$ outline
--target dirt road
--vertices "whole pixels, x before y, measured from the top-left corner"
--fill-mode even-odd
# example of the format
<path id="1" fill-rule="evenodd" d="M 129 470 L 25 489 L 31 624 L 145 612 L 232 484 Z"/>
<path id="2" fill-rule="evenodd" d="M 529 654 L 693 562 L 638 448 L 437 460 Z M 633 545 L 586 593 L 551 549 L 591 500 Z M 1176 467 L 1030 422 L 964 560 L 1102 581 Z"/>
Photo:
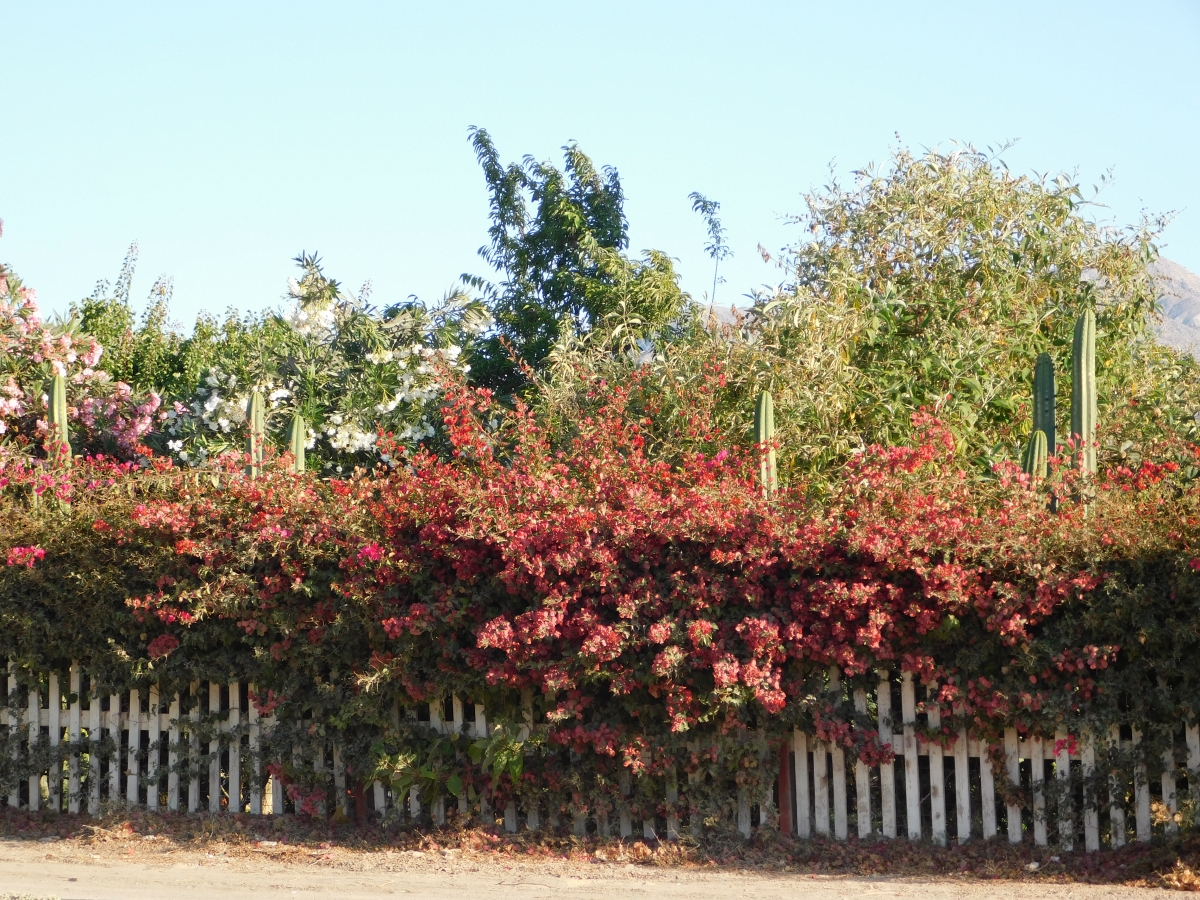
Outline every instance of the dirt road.
<path id="1" fill-rule="evenodd" d="M 8 839 L 0 842 L 0 892 L 76 900 L 282 900 L 293 897 L 356 900 L 390 897 L 423 898 L 554 898 L 558 900 L 636 900 L 640 898 L 704 900 L 796 900 L 882 900 L 896 898 L 991 900 L 1032 898 L 1090 900 L 1163 896 L 1153 889 L 1045 883 L 1034 876 L 1020 882 L 955 879 L 900 879 L 722 872 L 616 864 L 557 862 L 508 863 L 485 855 L 452 851 L 444 853 L 354 852 L 336 849 L 307 852 L 302 859 L 264 851 L 249 855 L 227 855 L 167 847 L 157 852 L 150 847 L 124 848 Z"/>

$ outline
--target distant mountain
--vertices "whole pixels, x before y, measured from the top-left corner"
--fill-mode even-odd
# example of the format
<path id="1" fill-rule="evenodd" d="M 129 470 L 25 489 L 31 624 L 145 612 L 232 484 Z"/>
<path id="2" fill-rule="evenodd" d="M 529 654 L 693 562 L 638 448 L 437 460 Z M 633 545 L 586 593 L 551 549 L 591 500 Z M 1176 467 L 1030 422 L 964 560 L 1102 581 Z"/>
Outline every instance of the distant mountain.
<path id="1" fill-rule="evenodd" d="M 1152 265 L 1151 270 L 1159 285 L 1159 302 L 1164 321 L 1154 325 L 1158 338 L 1165 345 L 1200 358 L 1200 276 L 1170 260 L 1161 257 Z"/>

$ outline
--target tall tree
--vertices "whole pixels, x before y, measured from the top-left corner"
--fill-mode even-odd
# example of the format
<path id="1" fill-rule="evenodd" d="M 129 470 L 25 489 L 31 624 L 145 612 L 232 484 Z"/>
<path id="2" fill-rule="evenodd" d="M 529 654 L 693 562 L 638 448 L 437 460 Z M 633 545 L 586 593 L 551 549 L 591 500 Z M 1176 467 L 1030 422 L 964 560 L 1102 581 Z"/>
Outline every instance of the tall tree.
<path id="1" fill-rule="evenodd" d="M 520 163 L 503 164 L 488 132 L 474 127 L 469 134 L 491 195 L 490 245 L 480 248 L 480 255 L 501 275 L 496 284 L 478 276 L 463 276 L 466 283 L 482 291 L 493 311 L 496 324 L 484 341 L 474 365 L 476 380 L 505 394 L 520 391 L 526 382 L 518 362 L 540 369 L 560 339 L 584 336 L 616 316 L 632 330 L 647 334 L 677 319 L 686 302 L 669 256 L 649 250 L 637 261 L 623 253 L 628 246 L 628 224 L 623 211 L 624 196 L 617 171 L 609 165 L 600 169 L 573 143 L 564 147 L 564 169 L 526 156 Z"/>

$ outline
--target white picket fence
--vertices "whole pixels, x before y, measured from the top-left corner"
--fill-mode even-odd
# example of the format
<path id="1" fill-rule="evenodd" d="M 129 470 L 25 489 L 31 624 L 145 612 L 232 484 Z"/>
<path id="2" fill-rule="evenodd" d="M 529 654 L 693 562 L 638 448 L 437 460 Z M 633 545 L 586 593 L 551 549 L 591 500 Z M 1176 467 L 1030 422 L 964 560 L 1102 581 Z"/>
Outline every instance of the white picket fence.
<path id="1" fill-rule="evenodd" d="M 274 714 L 261 718 L 253 702 L 254 685 L 196 682 L 186 695 L 161 696 L 157 687 L 100 697 L 90 690 L 78 666 L 70 668 L 65 694 L 58 673 L 51 673 L 11 711 L 19 685 L 10 665 L 7 689 L 8 703 L 0 711 L 0 723 L 11 735 L 36 722 L 27 732 L 28 761 L 38 758 L 39 752 L 66 745 L 75 748 L 56 765 L 48 764 L 7 795 L 7 806 L 37 811 L 42 808 L 58 811 L 96 815 L 111 805 L 175 811 L 243 812 L 255 815 L 282 814 L 296 807 L 280 780 L 264 775 L 259 745 L 277 724 Z M 467 709 L 460 698 L 453 699 L 453 719 L 444 720 L 442 703 L 429 705 L 429 725 L 436 730 L 478 736 L 487 734 L 486 718 L 481 705 Z M 346 815 L 350 815 L 347 775 L 338 745 L 319 746 L 309 763 L 315 773 L 331 776 L 334 794 Z M 377 781 L 365 797 L 370 812 L 383 813 L 390 805 L 412 819 L 421 817 L 421 805 L 415 791 L 399 801 Z M 443 800 L 429 814 L 439 824 L 446 822 Z M 516 830 L 515 810 L 506 810 L 505 824 Z M 242 755 L 254 760 L 251 772 L 242 772 Z M 216 718 L 216 728 L 202 725 Z"/>
<path id="2" fill-rule="evenodd" d="M 1008 730 L 999 753 L 1004 771 L 994 773 L 990 750 L 961 730 L 950 749 L 917 739 L 921 728 L 939 729 L 942 711 L 930 702 L 919 716 L 916 686 L 908 672 L 897 683 L 882 677 L 872 698 L 882 743 L 893 747 L 896 762 L 876 767 L 848 762 L 843 748 L 795 730 L 776 789 L 756 806 L 743 788 L 736 796 L 736 827 L 749 838 L 756 824 L 780 824 L 801 837 L 849 838 L 852 823 L 858 837 L 929 839 L 938 844 L 996 837 L 1003 817 L 1009 841 L 1048 845 L 1054 823 L 1056 844 L 1071 851 L 1080 832 L 1087 852 L 1099 850 L 1104 836 L 1113 847 L 1153 838 L 1152 789 L 1140 765 L 1130 781 L 1111 773 L 1107 778 L 1107 799 L 1079 789 L 1083 781 L 1095 784 L 1096 739 L 1087 735 L 1019 738 L 1015 729 Z M 27 734 L 27 759 L 50 758 L 64 743 L 74 749 L 56 765 L 47 764 L 6 797 L 9 807 L 95 814 L 113 806 L 270 815 L 296 809 L 279 780 L 264 776 L 259 743 L 277 724 L 274 715 L 260 718 L 249 698 L 254 688 L 241 684 L 195 683 L 186 695 L 161 696 L 157 688 L 96 697 L 77 666 L 70 669 L 66 694 L 54 672 L 14 705 L 19 682 L 9 669 L 7 705 L 0 721 L 10 735 L 35 722 Z M 1181 779 L 1200 788 L 1200 729 L 1182 728 L 1183 746 L 1167 750 L 1158 798 L 1160 833 L 1173 832 Z M 613 822 L 577 816 L 572 823 L 573 832 L 675 838 L 682 824 L 670 811 L 680 795 L 675 779 L 668 779 L 665 798 L 668 815 L 636 824 L 626 813 Z M 429 725 L 437 730 L 477 737 L 489 733 L 485 709 L 457 698 L 429 705 Z M 330 782 L 342 812 L 351 815 L 346 769 L 337 745 L 317 749 L 307 764 Z M 417 820 L 423 811 L 415 791 L 401 798 L 376 781 L 363 796 L 369 812 Z M 501 816 L 508 831 L 543 827 L 541 811 L 509 804 Z M 1031 809 L 999 802 L 997 777 L 1032 797 Z M 1136 729 L 1124 740 L 1116 727 L 1103 740 L 1128 751 L 1141 740 Z M 869 714 L 868 692 L 857 689 L 852 698 L 858 714 Z M 445 799 L 428 812 L 435 823 L 446 822 Z M 1126 796 L 1133 796 L 1133 834 L 1127 832 Z M 480 811 L 485 818 L 497 818 L 483 798 Z M 465 795 L 458 800 L 461 813 L 470 813 Z M 561 824 L 552 812 L 543 821 L 553 827 Z M 893 715 L 894 692 L 900 699 L 899 717 Z M 839 689 L 836 670 L 830 674 L 830 688 Z M 1186 769 L 1180 769 L 1176 756 L 1186 753 Z M 250 760 L 251 771 L 242 772 L 243 755 Z M 1047 791 L 1048 778 L 1058 783 L 1056 791 Z M 1047 806 L 1051 792 L 1059 801 Z"/>
<path id="3" fill-rule="evenodd" d="M 260 720 L 252 703 L 243 705 L 244 694 L 239 683 L 228 685 L 223 699 L 221 684 L 197 682 L 187 696 L 161 697 L 156 687 L 103 697 L 89 695 L 78 666 L 71 667 L 66 695 L 56 672 L 43 679 L 44 690 L 28 690 L 28 702 L 15 713 L 9 710 L 19 685 L 10 668 L 8 682 L 9 705 L 0 714 L 11 733 L 36 722 L 27 732 L 29 759 L 35 759 L 43 747 L 54 748 L 66 743 L 78 748 L 64 759 L 66 771 L 48 764 L 41 773 L 28 776 L 28 790 L 14 789 L 7 798 L 8 806 L 38 810 L 44 802 L 51 810 L 79 813 L 85 804 L 89 814 L 97 815 L 104 803 L 195 812 L 205 805 L 212 812 L 239 806 L 255 814 L 263 812 L 262 771 L 243 779 L 240 753 L 222 752 L 222 741 L 216 736 L 201 748 L 199 724 L 202 705 L 220 711 L 225 699 L 223 731 L 232 732 L 242 724 L 244 711 L 249 751 L 256 753 L 263 730 L 272 727 L 271 719 Z M 197 760 L 207 750 L 208 770 L 203 774 L 193 766 L 189 778 L 181 779 L 180 755 Z M 83 762 L 99 770 L 90 772 L 83 794 Z M 117 746 L 115 757 L 100 750 L 107 740 Z M 145 772 L 141 770 L 143 752 L 146 756 Z"/>
<path id="4" fill-rule="evenodd" d="M 1048 845 L 1050 819 L 1057 821 L 1057 845 L 1072 851 L 1081 825 L 1084 849 L 1089 853 L 1101 849 L 1101 804 L 1108 819 L 1107 844 L 1117 848 L 1127 842 L 1126 795 L 1134 796 L 1134 839 L 1147 842 L 1153 837 L 1152 792 L 1143 765 L 1138 765 L 1130 782 L 1114 773 L 1107 778 L 1107 799 L 1072 790 L 1073 777 L 1096 783 L 1096 736 L 1072 736 L 1061 730 L 1051 737 L 1033 736 L 1021 740 L 1015 727 L 1006 730 L 1000 754 L 1004 772 L 994 772 L 990 749 L 960 730 L 951 749 L 918 740 L 919 728 L 940 729 L 942 712 L 936 704 L 926 703 L 923 723 L 917 715 L 917 693 L 911 673 L 904 673 L 899 684 L 901 732 L 893 733 L 893 681 L 882 679 L 874 695 L 881 742 L 894 748 L 896 763 L 872 768 L 859 761 L 852 767 L 854 810 L 858 837 L 897 837 L 899 815 L 903 815 L 906 837 L 947 844 L 952 814 L 956 840 L 961 844 L 975 837 L 996 838 L 999 812 L 1004 813 L 1008 840 L 1019 844 L 1031 830 L 1034 844 Z M 849 835 L 848 770 L 843 749 L 796 731 L 791 739 L 790 766 L 795 828 L 798 836 L 822 835 L 844 840 Z M 1179 770 L 1176 747 L 1165 751 L 1159 797 L 1163 833 L 1174 832 L 1181 778 L 1195 784 L 1200 773 L 1200 730 L 1195 725 L 1183 728 L 1187 770 Z M 1017 789 L 1028 788 L 1033 804 L 1028 816 L 1020 804 L 998 804 L 997 777 Z M 1111 746 L 1130 751 L 1142 740 L 1139 729 L 1123 740 L 1118 727 L 1102 737 Z M 1047 779 L 1057 780 L 1058 809 L 1047 809 Z M 857 690 L 852 698 L 859 714 L 868 711 L 867 691 Z M 948 788 L 947 766 L 953 769 L 953 788 Z"/>

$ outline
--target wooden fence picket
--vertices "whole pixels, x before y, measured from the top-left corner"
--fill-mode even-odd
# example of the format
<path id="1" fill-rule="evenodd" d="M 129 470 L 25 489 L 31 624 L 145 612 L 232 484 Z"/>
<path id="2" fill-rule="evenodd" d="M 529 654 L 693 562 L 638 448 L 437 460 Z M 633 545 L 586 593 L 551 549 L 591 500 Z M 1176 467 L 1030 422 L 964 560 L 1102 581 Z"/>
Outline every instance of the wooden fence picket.
<path id="1" fill-rule="evenodd" d="M 1147 842 L 1151 840 L 1151 819 L 1150 796 L 1146 767 L 1144 763 L 1139 762 L 1135 766 L 1134 772 L 1135 792 L 1135 837 L 1140 842 Z M 1140 729 L 1134 728 L 1132 732 L 1132 746 L 1136 748 L 1140 744 L 1142 735 Z"/>
<path id="2" fill-rule="evenodd" d="M 627 806 L 622 806 L 619 819 L 620 836 L 624 838 L 632 836 L 632 818 Z M 622 769 L 618 776 L 618 788 L 622 798 L 628 798 L 632 790 L 632 779 L 627 769 Z"/>
<path id="3" fill-rule="evenodd" d="M 1085 791 L 1083 821 L 1086 852 L 1090 853 L 1098 851 L 1100 847 L 1099 817 L 1096 798 L 1093 794 L 1093 783 L 1096 766 L 1094 736 L 1089 732 L 1084 732 L 1081 738 L 1080 752 L 1081 760 L 1081 771 L 1085 786 Z"/>
<path id="4" fill-rule="evenodd" d="M 894 839 L 897 835 L 896 801 L 895 786 L 895 771 L 894 762 L 880 766 L 881 810 L 881 830 L 884 837 Z M 880 746 L 895 748 L 892 720 L 891 682 L 886 673 L 880 672 L 876 698 Z"/>
<path id="5" fill-rule="evenodd" d="M 148 754 L 146 774 L 146 804 L 149 809 L 155 810 L 159 807 L 161 774 L 160 770 L 161 720 L 161 700 L 159 688 L 156 684 L 148 689 Z"/>
<path id="6" fill-rule="evenodd" d="M 827 783 L 830 789 L 834 816 L 834 837 L 839 840 L 845 840 L 848 835 L 848 811 L 847 807 L 845 753 L 841 745 L 837 740 L 825 742 L 822 757 L 828 750 L 830 765 L 830 777 Z M 828 674 L 828 689 L 835 703 L 841 704 L 842 698 L 840 671 L 836 666 L 830 668 Z"/>
<path id="7" fill-rule="evenodd" d="M 931 815 L 931 835 L 934 843 L 944 847 L 947 842 L 946 807 L 945 798 L 944 750 L 941 744 L 934 741 L 928 745 L 927 752 L 929 763 Z M 936 702 L 928 702 L 926 713 L 926 722 L 930 729 L 940 729 L 941 723 L 940 708 Z"/>
<path id="8" fill-rule="evenodd" d="M 845 840 L 848 835 L 848 815 L 845 753 L 843 747 L 838 742 L 830 742 L 829 745 L 832 774 L 831 783 L 833 791 L 834 825 L 834 837 L 839 840 Z"/>
<path id="9" fill-rule="evenodd" d="M 176 692 L 171 701 L 168 714 L 170 721 L 168 733 L 168 773 L 167 778 L 168 810 L 174 812 L 178 811 L 180 806 L 180 743 L 182 739 L 182 732 L 180 724 L 182 717 L 181 695 Z"/>
<path id="10" fill-rule="evenodd" d="M 254 699 L 256 695 L 255 686 L 251 683 L 248 687 L 248 696 L 250 700 L 246 711 L 248 739 L 248 749 L 252 762 L 253 769 L 248 788 L 249 811 L 253 815 L 259 815 L 263 813 L 263 775 L 262 762 L 259 755 L 260 743 L 260 729 L 258 709 Z"/>
<path id="11" fill-rule="evenodd" d="M 966 728 L 961 728 L 958 733 L 953 749 L 955 764 L 955 782 L 957 841 L 960 845 L 969 842 L 971 835 L 971 819 L 970 746 Z"/>
<path id="12" fill-rule="evenodd" d="M 113 746 L 113 751 L 108 761 L 109 777 L 108 800 L 114 804 L 120 798 L 120 782 L 122 749 L 120 713 L 121 701 L 120 695 L 111 694 L 109 700 L 108 733 Z"/>
<path id="13" fill-rule="evenodd" d="M 1055 731 L 1055 772 L 1060 791 L 1059 818 L 1059 846 L 1067 852 L 1072 852 L 1074 844 L 1075 824 L 1070 786 L 1071 782 L 1070 755 L 1068 735 L 1062 728 Z"/>
<path id="14" fill-rule="evenodd" d="M 221 787 L 221 747 L 220 734 L 222 728 L 218 725 L 213 728 L 208 745 L 209 768 L 208 777 L 208 804 L 209 812 L 215 813 L 220 811 L 222 794 Z M 209 682 L 208 687 L 208 709 L 210 718 L 219 713 L 221 708 L 221 689 L 219 683 Z"/>
<path id="15" fill-rule="evenodd" d="M 677 773 L 673 768 L 667 776 L 666 787 L 666 799 L 668 806 L 668 814 L 666 818 L 667 840 L 678 840 L 680 836 L 679 820 L 675 811 L 675 805 L 679 800 L 678 777 Z"/>
<path id="16" fill-rule="evenodd" d="M 72 747 L 79 748 L 82 738 L 82 683 L 80 667 L 76 662 L 70 666 L 69 686 L 70 698 L 68 722 L 68 741 Z M 72 752 L 68 762 L 68 813 L 79 814 L 81 807 L 81 761 L 78 752 Z"/>
<path id="17" fill-rule="evenodd" d="M 919 750 L 915 734 L 915 689 L 911 672 L 905 672 L 902 677 L 901 694 L 903 732 L 907 833 L 911 840 L 920 840 L 922 832 L 920 803 Z"/>
<path id="18" fill-rule="evenodd" d="M 15 761 L 19 759 L 19 749 L 16 738 L 20 728 L 20 719 L 18 714 L 9 710 L 17 693 L 17 683 L 14 664 L 10 661 L 7 667 L 8 674 L 4 713 L 4 721 L 8 728 L 12 743 L 10 750 L 11 758 Z M 8 805 L 13 808 L 19 807 L 19 789 L 15 783 L 8 797 Z"/>
<path id="19" fill-rule="evenodd" d="M 47 714 L 48 744 L 53 758 L 47 773 L 48 803 L 49 809 L 57 813 L 62 811 L 62 798 L 61 794 L 62 774 L 61 762 L 55 762 L 62 737 L 61 706 L 62 700 L 58 674 L 53 672 L 49 674 Z"/>
<path id="20" fill-rule="evenodd" d="M 794 757 L 793 771 L 793 793 L 796 810 L 795 829 L 798 837 L 809 838 L 812 834 L 812 808 L 810 794 L 808 740 L 806 735 L 798 729 L 793 729 L 792 740 L 792 753 Z"/>
<path id="21" fill-rule="evenodd" d="M 89 746 L 88 801 L 88 814 L 94 816 L 99 814 L 101 799 L 101 768 L 102 714 L 100 698 L 92 694 L 89 698 L 88 711 Z"/>
<path id="22" fill-rule="evenodd" d="M 982 835 L 986 841 L 995 838 L 998 832 L 998 825 L 996 815 L 996 801 L 995 778 L 990 746 L 986 744 L 980 744 L 980 755 L 981 811 Z"/>
<path id="23" fill-rule="evenodd" d="M 188 756 L 187 769 L 189 775 L 187 809 L 190 814 L 199 811 L 200 795 L 199 763 L 200 751 L 199 729 L 200 713 L 200 692 L 199 682 L 191 682 L 189 693 L 188 731 Z"/>
<path id="24" fill-rule="evenodd" d="M 860 758 L 855 765 L 855 784 L 857 807 L 856 811 L 858 834 L 859 838 L 868 838 L 872 832 L 872 820 L 870 778 L 870 771 L 867 765 Z M 857 689 L 854 693 L 855 712 L 864 717 L 867 713 L 867 698 L 865 690 Z"/>
<path id="25" fill-rule="evenodd" d="M 1124 792 L 1123 787 L 1114 773 L 1110 773 L 1109 780 L 1110 812 L 1110 843 L 1115 849 L 1125 845 L 1126 840 L 1127 826 L 1124 805 Z M 1120 750 L 1120 727 L 1115 725 L 1110 727 L 1109 745 L 1111 750 Z"/>
<path id="26" fill-rule="evenodd" d="M 1037 846 L 1047 846 L 1048 837 L 1044 783 L 1044 754 L 1043 739 L 1039 736 L 1032 736 L 1029 741 L 1029 758 L 1031 765 L 1032 811 L 1034 841 Z"/>
<path id="27" fill-rule="evenodd" d="M 1019 740 L 1018 732 L 1014 727 L 1004 729 L 1004 749 L 1009 790 L 1014 794 L 1019 792 L 1021 787 Z M 1008 824 L 1008 838 L 1010 842 L 1016 844 L 1022 841 L 1022 809 L 1020 805 L 1009 801 L 1006 805 Z"/>
<path id="28" fill-rule="evenodd" d="M 28 692 L 27 720 L 28 726 L 28 746 L 31 759 L 36 756 L 40 735 L 40 702 L 38 685 Z M 29 802 L 28 807 L 32 812 L 40 809 L 40 774 L 30 774 L 28 778 L 28 790 Z"/>
<path id="29" fill-rule="evenodd" d="M 244 811 L 242 799 L 241 746 L 241 699 L 240 683 L 235 681 L 228 685 L 229 703 L 229 710 L 226 720 L 226 732 L 231 735 L 228 750 L 228 765 L 227 769 L 228 785 L 228 802 L 227 807 L 230 812 L 239 813 Z"/>
<path id="30" fill-rule="evenodd" d="M 343 816 L 349 815 L 345 764 L 342 755 L 342 749 L 340 744 L 334 743 L 332 750 L 332 762 L 335 800 L 334 807 L 335 814 L 339 813 Z"/>
<path id="31" fill-rule="evenodd" d="M 284 787 L 281 780 L 275 776 L 270 779 L 270 785 L 271 789 L 270 793 L 272 813 L 276 815 L 282 815 L 284 811 L 285 800 Z M 276 724 L 276 715 L 273 711 L 268 718 L 267 727 L 268 731 L 273 730 Z"/>
<path id="32" fill-rule="evenodd" d="M 1162 753 L 1163 770 L 1161 780 L 1162 801 L 1167 811 L 1168 817 L 1165 823 L 1166 834 L 1173 835 L 1178 832 L 1178 825 L 1175 820 L 1175 816 L 1178 812 L 1177 789 L 1173 748 L 1169 747 Z"/>
<path id="33" fill-rule="evenodd" d="M 131 808 L 137 805 L 139 800 L 139 775 L 141 724 L 141 691 L 135 688 L 129 691 L 129 711 L 127 721 L 128 747 L 126 786 L 127 805 Z"/>
<path id="34" fill-rule="evenodd" d="M 1189 776 L 1200 773 L 1200 726 L 1188 723 L 1185 727 L 1185 740 L 1188 751 L 1187 763 Z"/>
<path id="35" fill-rule="evenodd" d="M 826 743 L 820 740 L 814 740 L 812 757 L 813 769 L 814 818 L 815 832 L 818 836 L 828 836 L 830 832 L 830 813 L 828 759 Z"/>

